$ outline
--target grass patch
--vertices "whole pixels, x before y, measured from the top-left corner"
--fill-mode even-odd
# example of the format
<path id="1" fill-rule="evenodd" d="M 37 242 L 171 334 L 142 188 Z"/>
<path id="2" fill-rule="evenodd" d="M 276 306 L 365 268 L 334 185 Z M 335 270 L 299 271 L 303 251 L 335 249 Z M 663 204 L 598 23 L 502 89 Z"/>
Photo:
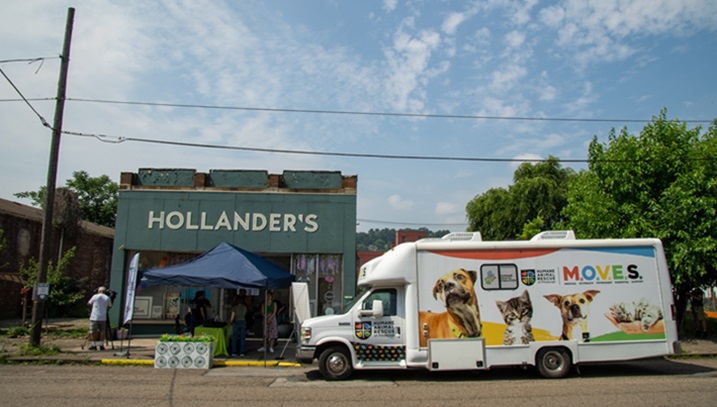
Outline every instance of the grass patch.
<path id="1" fill-rule="evenodd" d="M 18 349 L 18 353 L 22 356 L 50 356 L 59 354 L 61 350 L 59 347 L 53 345 L 48 347 L 41 345 L 36 347 L 29 344 L 22 344 Z"/>
<path id="2" fill-rule="evenodd" d="M 25 336 L 29 334 L 29 330 L 25 327 L 17 326 L 18 327 L 14 327 L 8 328 L 7 332 L 7 336 L 12 338 L 16 338 Z"/>
<path id="3" fill-rule="evenodd" d="M 74 328 L 72 329 L 52 329 L 48 330 L 47 334 L 52 335 L 59 337 L 66 338 L 74 338 L 81 339 L 87 337 L 89 333 L 88 329 L 84 328 Z"/>

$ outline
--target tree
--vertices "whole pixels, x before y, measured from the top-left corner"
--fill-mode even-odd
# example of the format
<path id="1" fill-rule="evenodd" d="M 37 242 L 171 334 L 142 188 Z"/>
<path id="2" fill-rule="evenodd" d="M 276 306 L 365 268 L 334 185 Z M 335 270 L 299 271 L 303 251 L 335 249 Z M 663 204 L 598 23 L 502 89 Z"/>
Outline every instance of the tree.
<path id="1" fill-rule="evenodd" d="M 64 274 L 64 270 L 69 266 L 69 263 L 75 255 L 76 248 L 73 247 L 65 253 L 55 267 L 52 262 L 48 265 L 47 282 L 50 288 L 47 309 L 49 317 L 82 316 L 86 313 L 86 308 L 83 303 L 84 295 L 70 277 Z M 20 273 L 26 287 L 33 287 L 37 278 L 38 262 L 32 257 L 26 267 L 21 267 Z"/>
<path id="2" fill-rule="evenodd" d="M 118 191 L 118 185 L 111 180 L 106 174 L 98 177 L 90 177 L 86 171 L 75 171 L 72 178 L 67 180 L 65 186 L 76 194 L 79 202 L 80 214 L 81 219 L 91 222 L 110 227 L 114 227 L 116 218 Z M 44 185 L 37 191 L 27 191 L 14 194 L 17 198 L 26 198 L 31 199 L 34 206 L 40 207 L 44 207 L 45 189 Z"/>
<path id="3" fill-rule="evenodd" d="M 639 136 L 631 135 L 623 128 L 618 135 L 613 128 L 606 143 L 599 143 L 595 137 L 589 146 L 589 170 L 580 173 L 571 184 L 567 205 L 562 214 L 568 218 L 567 224 L 582 238 L 612 238 L 655 237 L 662 240 L 676 293 L 678 322 L 686 307 L 686 293 L 694 286 L 714 286 L 717 282 L 717 149 L 717 120 L 703 133 L 701 127 L 689 129 L 679 120 L 667 120 L 665 110 L 644 127 Z"/>
<path id="4" fill-rule="evenodd" d="M 675 120 L 667 120 L 664 110 L 636 136 L 629 134 L 625 128 L 617 135 L 614 129 L 610 132 L 607 144 L 599 143 L 595 137 L 589 148 L 589 171 L 581 173 L 571 185 L 567 206 L 563 213 L 569 219 L 568 223 L 581 237 L 604 238 L 658 237 L 662 240 L 667 252 L 669 265 L 676 285 L 701 285 L 714 284 L 717 279 L 714 266 L 717 262 L 717 119 L 703 135 L 700 127 L 687 129 L 686 124 Z"/>
<path id="5" fill-rule="evenodd" d="M 535 164 L 524 163 L 514 172 L 513 183 L 508 189 L 494 188 L 481 195 L 477 196 L 467 204 L 466 210 L 469 221 L 469 230 L 479 231 L 486 240 L 510 240 L 518 238 L 526 238 L 525 233 L 528 231 L 552 229 L 564 221 L 561 212 L 567 201 L 568 184 L 575 174 L 571 168 L 562 168 L 557 158 L 550 156 L 547 161 Z"/>

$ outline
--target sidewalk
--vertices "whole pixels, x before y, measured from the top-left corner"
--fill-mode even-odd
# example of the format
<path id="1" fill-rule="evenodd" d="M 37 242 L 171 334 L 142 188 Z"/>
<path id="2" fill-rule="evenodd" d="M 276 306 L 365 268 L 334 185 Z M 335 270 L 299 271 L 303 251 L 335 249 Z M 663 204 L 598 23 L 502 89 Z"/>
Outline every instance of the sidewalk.
<path id="1" fill-rule="evenodd" d="M 82 348 L 83 341 L 78 339 L 60 339 L 52 341 L 52 345 L 59 347 L 62 351 L 57 355 L 23 356 L 10 357 L 9 360 L 15 362 L 35 362 L 40 361 L 62 363 L 79 363 L 117 365 L 141 365 L 154 366 L 154 355 L 158 337 L 149 338 L 134 338 L 129 342 L 125 340 L 111 342 L 105 351 L 89 351 L 90 342 Z M 248 340 L 247 345 L 249 350 L 244 357 L 236 357 L 214 356 L 213 366 L 218 367 L 248 366 L 257 367 L 303 367 L 295 358 L 296 344 L 282 339 L 274 348 L 275 354 L 266 353 L 266 362 L 263 354 L 255 350 L 262 345 L 259 340 Z M 693 356 L 698 357 L 717 357 L 717 342 L 703 339 L 690 339 L 681 342 L 683 353 L 669 357 Z"/>
<path id="2" fill-rule="evenodd" d="M 121 341 L 117 340 L 108 343 L 104 351 L 100 350 L 94 351 L 89 350 L 91 343 L 86 343 L 80 339 L 55 339 L 49 342 L 48 345 L 60 347 L 61 352 L 55 355 L 25 356 L 15 356 L 7 359 L 13 362 L 31 362 L 42 361 L 60 363 L 76 363 L 122 365 L 143 365 L 154 366 L 154 354 L 159 337 L 144 337 Z M 263 354 L 256 351 L 262 344 L 260 340 L 247 340 L 247 346 L 248 350 L 244 357 L 236 357 L 214 356 L 213 366 L 248 366 L 301 367 L 302 365 L 295 360 L 296 344 L 281 338 L 274 348 L 275 353 L 266 353 L 266 362 Z"/>

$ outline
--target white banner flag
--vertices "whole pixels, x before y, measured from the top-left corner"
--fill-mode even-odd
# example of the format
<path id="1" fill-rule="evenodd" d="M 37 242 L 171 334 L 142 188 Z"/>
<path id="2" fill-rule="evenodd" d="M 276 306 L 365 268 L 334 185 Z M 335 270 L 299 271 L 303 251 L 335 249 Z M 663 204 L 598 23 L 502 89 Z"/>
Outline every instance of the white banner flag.
<path id="1" fill-rule="evenodd" d="M 136 253 L 132 259 L 129 267 L 126 294 L 126 299 L 124 309 L 124 320 L 123 325 L 129 322 L 133 317 L 134 303 L 134 299 L 135 295 L 138 269 L 139 257 L 140 253 Z"/>

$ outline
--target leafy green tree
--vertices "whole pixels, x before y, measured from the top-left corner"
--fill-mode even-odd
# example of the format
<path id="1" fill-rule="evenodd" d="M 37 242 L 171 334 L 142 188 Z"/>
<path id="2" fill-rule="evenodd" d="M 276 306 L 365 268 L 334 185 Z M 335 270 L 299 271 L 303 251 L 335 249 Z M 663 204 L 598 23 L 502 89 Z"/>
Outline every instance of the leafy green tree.
<path id="1" fill-rule="evenodd" d="M 717 282 L 717 174 L 717 120 L 703 133 L 700 127 L 689 129 L 679 120 L 667 120 L 665 110 L 644 127 L 639 136 L 631 135 L 623 128 L 618 135 L 613 128 L 605 144 L 594 139 L 589 148 L 589 171 L 581 172 L 571 184 L 567 205 L 563 213 L 569 220 L 567 224 L 583 238 L 611 238 L 656 237 L 663 241 L 675 285 L 685 289 L 691 286 L 712 285 Z"/>
<path id="2" fill-rule="evenodd" d="M 98 177 L 90 177 L 86 171 L 75 171 L 72 178 L 67 180 L 65 184 L 67 188 L 75 193 L 79 202 L 80 214 L 81 219 L 91 222 L 110 227 L 114 227 L 116 218 L 118 191 L 118 185 L 110 179 L 106 174 Z M 26 198 L 31 199 L 34 206 L 40 207 L 44 207 L 44 202 L 46 187 L 42 186 L 38 191 L 27 191 L 14 194 L 17 198 Z"/>
<path id="3" fill-rule="evenodd" d="M 667 120 L 665 110 L 644 127 L 639 136 L 630 135 L 625 128 L 618 134 L 612 129 L 606 144 L 593 140 L 589 148 L 589 171 L 582 172 L 571 184 L 567 205 L 563 213 L 569 219 L 567 223 L 582 238 L 607 238 L 654 237 L 662 239 L 675 291 L 678 326 L 682 327 L 681 323 L 687 306 L 687 293 L 692 287 L 717 285 L 717 158 L 717 120 L 703 133 L 701 127 L 689 129 L 679 120 Z"/>
<path id="4" fill-rule="evenodd" d="M 553 229 L 557 225 L 564 221 L 561 212 L 567 202 L 568 184 L 575 174 L 571 168 L 562 168 L 557 158 L 551 156 L 547 161 L 535 164 L 524 163 L 515 171 L 513 179 L 514 184 L 506 188 L 494 188 L 468 202 L 466 209 L 469 221 L 469 231 L 479 231 L 486 240 L 510 240 L 518 238 L 531 238 L 525 235 L 526 231 Z"/>
<path id="5" fill-rule="evenodd" d="M 50 287 L 47 310 L 50 317 L 78 316 L 86 315 L 86 310 L 83 303 L 84 295 L 82 291 L 76 286 L 71 278 L 64 273 L 75 254 L 76 248 L 72 246 L 62 257 L 56 267 L 51 261 L 48 266 L 47 277 L 46 281 Z M 27 287 L 33 287 L 37 278 L 38 264 L 34 258 L 30 258 L 27 267 L 21 267 L 20 274 Z"/>

